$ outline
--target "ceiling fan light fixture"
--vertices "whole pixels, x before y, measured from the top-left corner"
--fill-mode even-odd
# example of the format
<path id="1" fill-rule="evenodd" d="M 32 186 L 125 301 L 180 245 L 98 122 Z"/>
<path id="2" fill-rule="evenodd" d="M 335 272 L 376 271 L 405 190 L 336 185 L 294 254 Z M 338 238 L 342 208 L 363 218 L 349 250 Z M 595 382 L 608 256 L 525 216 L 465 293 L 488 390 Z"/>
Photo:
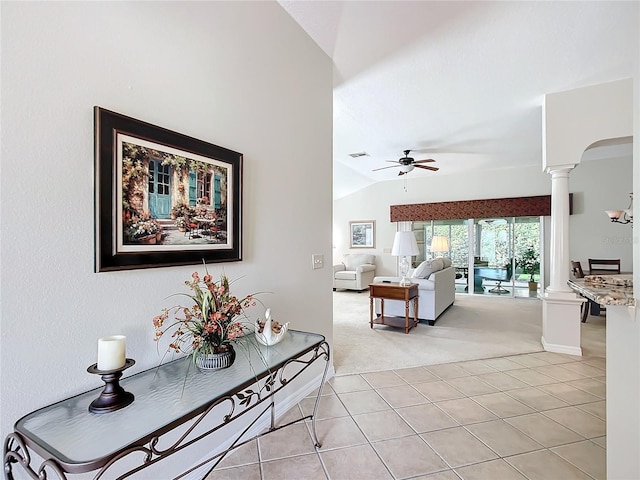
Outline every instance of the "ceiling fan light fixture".
<path id="1" fill-rule="evenodd" d="M 405 156 L 394 161 L 390 160 L 386 161 L 395 165 L 386 166 L 374 169 L 371 171 L 377 171 L 392 168 L 399 168 L 398 175 L 402 176 L 414 170 L 414 168 L 418 168 L 427 170 L 436 171 L 440 169 L 436 167 L 424 165 L 421 164 L 435 162 L 435 159 L 428 159 L 416 160 L 413 158 L 408 156 L 410 150 L 404 150 Z"/>

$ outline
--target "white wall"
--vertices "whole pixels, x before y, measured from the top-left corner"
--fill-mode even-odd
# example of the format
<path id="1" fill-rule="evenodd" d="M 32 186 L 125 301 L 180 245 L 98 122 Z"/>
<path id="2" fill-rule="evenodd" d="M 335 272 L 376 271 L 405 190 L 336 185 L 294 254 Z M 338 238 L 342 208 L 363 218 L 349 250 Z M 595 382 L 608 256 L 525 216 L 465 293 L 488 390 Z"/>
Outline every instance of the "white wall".
<path id="1" fill-rule="evenodd" d="M 573 196 L 573 213 L 570 217 L 570 260 L 581 261 L 585 273 L 588 266 L 587 258 L 621 258 L 621 271 L 633 272 L 633 230 L 631 224 L 624 225 L 611 222 L 604 210 L 627 208 L 629 203 L 629 193 L 633 191 L 632 178 L 633 162 L 631 157 L 582 162 L 570 173 L 569 186 Z"/>
<path id="2" fill-rule="evenodd" d="M 311 270 L 312 252 L 331 258 L 332 122 L 332 63 L 276 2 L 2 2 L 2 119 L 1 368 L 2 439 L 10 431 L 15 420 L 34 409 L 102 384 L 85 368 L 96 361 L 97 338 L 111 334 L 127 335 L 127 354 L 138 362 L 127 374 L 155 366 L 160 361 L 153 338 L 152 318 L 197 267 L 189 266 L 94 274 L 93 203 L 93 105 L 99 106 L 244 153 L 244 261 L 211 266 L 213 272 L 224 269 L 231 278 L 240 278 L 235 291 L 241 295 L 257 291 L 273 292 L 262 297 L 280 321 L 291 321 L 291 328 L 321 333 L 332 341 L 331 269 Z"/>
<path id="3" fill-rule="evenodd" d="M 594 142 L 613 138 L 633 136 L 633 104 L 629 100 L 633 93 L 633 79 L 630 78 L 561 92 L 546 94 L 543 106 L 543 132 L 544 137 L 543 162 L 544 168 L 577 163 L 582 156 L 584 150 Z"/>

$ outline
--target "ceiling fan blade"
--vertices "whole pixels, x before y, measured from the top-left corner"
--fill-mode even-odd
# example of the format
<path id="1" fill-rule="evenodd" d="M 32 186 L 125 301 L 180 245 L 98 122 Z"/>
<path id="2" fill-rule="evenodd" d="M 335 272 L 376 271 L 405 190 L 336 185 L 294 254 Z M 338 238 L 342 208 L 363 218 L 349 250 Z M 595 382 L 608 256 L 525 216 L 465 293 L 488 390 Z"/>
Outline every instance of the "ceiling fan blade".
<path id="1" fill-rule="evenodd" d="M 393 165 L 391 166 L 383 167 L 375 169 L 371 170 L 373 171 L 376 171 L 389 168 L 393 168 L 401 166 L 402 165 Z"/>
<path id="2" fill-rule="evenodd" d="M 437 167 L 426 166 L 420 165 L 413 165 L 417 168 L 425 169 L 433 171 L 437 171 L 440 169 Z"/>
<path id="3" fill-rule="evenodd" d="M 433 159 L 422 159 L 424 160 L 419 160 L 412 163 L 416 164 L 421 163 L 426 163 L 435 162 L 435 160 Z"/>

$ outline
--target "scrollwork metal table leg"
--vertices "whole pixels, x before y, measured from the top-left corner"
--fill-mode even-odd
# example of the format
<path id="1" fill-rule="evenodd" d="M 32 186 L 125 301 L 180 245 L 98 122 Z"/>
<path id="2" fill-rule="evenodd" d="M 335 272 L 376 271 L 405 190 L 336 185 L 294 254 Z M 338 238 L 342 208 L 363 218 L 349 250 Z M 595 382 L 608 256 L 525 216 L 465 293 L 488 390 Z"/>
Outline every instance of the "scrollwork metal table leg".
<path id="1" fill-rule="evenodd" d="M 312 434 L 314 442 L 316 448 L 321 448 L 321 444 L 317 437 L 316 424 L 317 415 L 319 404 L 320 399 L 322 392 L 326 379 L 330 362 L 330 346 L 325 342 L 318 347 L 324 347 L 325 351 L 323 354 L 326 362 L 321 382 L 319 387 L 314 406 L 311 425 Z"/>
<path id="2" fill-rule="evenodd" d="M 26 446 L 21 436 L 16 433 L 11 433 L 6 437 L 3 450 L 4 468 L 4 477 L 8 480 L 14 480 L 12 469 L 12 463 L 20 464 L 24 470 L 32 479 L 36 480 L 47 479 L 47 468 L 54 472 L 60 480 L 66 480 L 66 476 L 57 463 L 51 460 L 45 460 L 41 465 L 37 473 L 30 467 L 31 458 Z"/>

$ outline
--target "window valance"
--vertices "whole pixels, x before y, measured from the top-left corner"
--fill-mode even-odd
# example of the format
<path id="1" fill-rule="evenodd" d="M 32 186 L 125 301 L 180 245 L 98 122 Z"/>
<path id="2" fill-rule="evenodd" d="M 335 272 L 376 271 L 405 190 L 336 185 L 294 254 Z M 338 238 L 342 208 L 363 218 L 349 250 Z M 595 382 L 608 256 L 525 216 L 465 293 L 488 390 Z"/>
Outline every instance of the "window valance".
<path id="1" fill-rule="evenodd" d="M 390 205 L 390 222 L 409 221 L 417 221 L 476 218 L 511 217 L 534 216 L 547 216 L 551 214 L 551 195 L 536 196 L 475 200 L 396 205 Z"/>

